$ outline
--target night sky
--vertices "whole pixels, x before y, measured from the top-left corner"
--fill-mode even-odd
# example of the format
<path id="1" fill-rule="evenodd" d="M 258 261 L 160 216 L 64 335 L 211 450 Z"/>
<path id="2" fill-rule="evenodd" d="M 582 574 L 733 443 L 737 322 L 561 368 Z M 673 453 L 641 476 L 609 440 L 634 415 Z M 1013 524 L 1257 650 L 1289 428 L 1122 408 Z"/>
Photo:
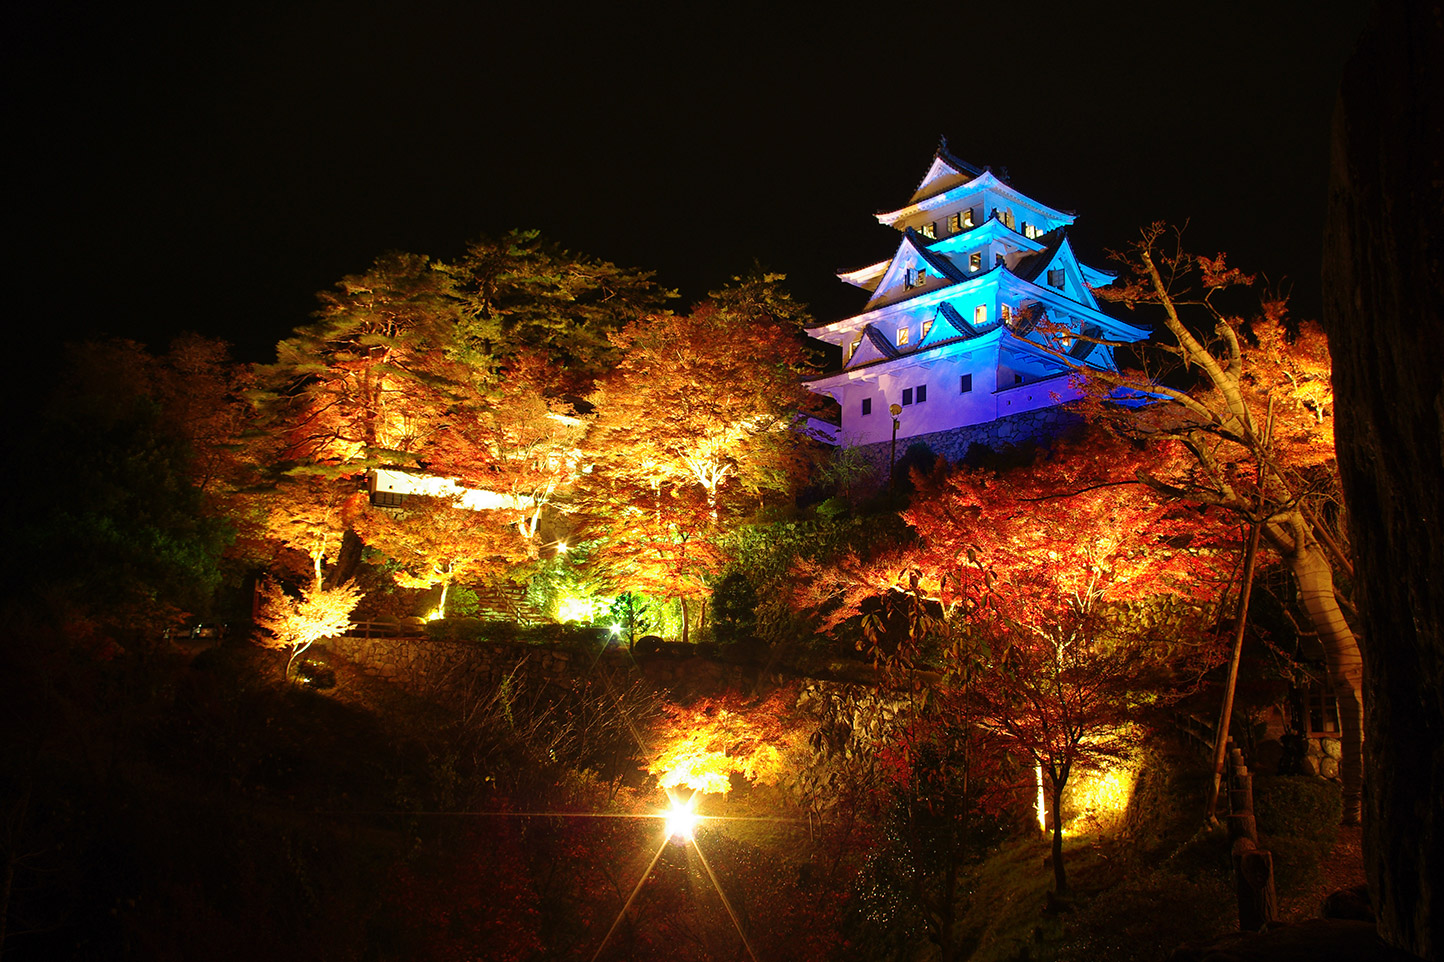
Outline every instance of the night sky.
<path id="1" fill-rule="evenodd" d="M 60 1 L 5 5 L 3 32 L 11 343 L 109 333 L 161 346 L 183 329 L 229 338 L 245 360 L 269 360 L 276 341 L 306 319 L 314 294 L 392 247 L 448 258 L 475 236 L 534 226 L 570 249 L 653 271 L 689 303 L 753 264 L 784 272 L 821 321 L 855 313 L 862 298 L 832 275 L 889 256 L 896 236 L 870 215 L 905 203 L 942 135 L 963 160 L 1007 169 L 1016 188 L 1081 216 L 1072 234 L 1081 256 L 1095 264 L 1152 220 L 1190 221 L 1190 245 L 1291 283 L 1297 312 L 1316 317 L 1330 117 L 1338 77 L 1367 15 L 1364 3 L 1317 2 L 1189 4 L 1196 17 L 1151 4 L 877 5 L 864 15 L 832 6 L 684 4 L 668 6 L 390 2 L 194 5 L 187 9 Z"/>

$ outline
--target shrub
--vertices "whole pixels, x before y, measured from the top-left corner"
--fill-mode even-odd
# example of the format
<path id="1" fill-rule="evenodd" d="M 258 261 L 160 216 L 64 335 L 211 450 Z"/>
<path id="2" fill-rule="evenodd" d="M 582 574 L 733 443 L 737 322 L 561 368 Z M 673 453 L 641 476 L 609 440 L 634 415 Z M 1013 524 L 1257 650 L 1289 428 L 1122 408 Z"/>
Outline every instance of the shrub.
<path id="1" fill-rule="evenodd" d="M 1270 837 L 1286 836 L 1317 841 L 1332 840 L 1342 817 L 1341 791 L 1336 783 L 1310 776 L 1286 775 L 1282 776 L 1255 776 L 1253 783 L 1255 813 L 1259 830 Z"/>

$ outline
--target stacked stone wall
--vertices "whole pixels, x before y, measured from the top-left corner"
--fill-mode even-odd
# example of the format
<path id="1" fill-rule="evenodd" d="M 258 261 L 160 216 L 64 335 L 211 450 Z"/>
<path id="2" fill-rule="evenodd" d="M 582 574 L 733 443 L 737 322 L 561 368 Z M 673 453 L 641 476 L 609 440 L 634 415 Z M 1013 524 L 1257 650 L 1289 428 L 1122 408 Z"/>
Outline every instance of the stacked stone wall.
<path id="1" fill-rule="evenodd" d="M 1007 416 L 990 422 L 898 439 L 896 456 L 900 462 L 909 448 L 916 444 L 923 444 L 936 455 L 952 463 L 964 461 L 973 446 L 982 444 L 993 450 L 1030 443 L 1041 443 L 1053 440 L 1081 429 L 1083 422 L 1079 415 L 1066 407 L 1049 407 Z M 886 481 L 892 453 L 892 443 L 887 441 L 857 447 L 877 478 Z"/>

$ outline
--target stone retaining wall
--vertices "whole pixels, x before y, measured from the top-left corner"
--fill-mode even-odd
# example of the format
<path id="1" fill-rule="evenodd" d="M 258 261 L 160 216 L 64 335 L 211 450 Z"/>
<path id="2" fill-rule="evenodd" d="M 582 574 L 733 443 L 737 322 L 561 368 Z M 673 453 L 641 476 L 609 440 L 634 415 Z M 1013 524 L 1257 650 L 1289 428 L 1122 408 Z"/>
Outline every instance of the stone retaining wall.
<path id="1" fill-rule="evenodd" d="M 974 445 L 983 444 L 995 450 L 1005 447 L 1052 440 L 1080 427 L 1083 422 L 1079 415 L 1064 407 L 1046 407 L 1038 410 L 1007 416 L 991 422 L 897 439 L 897 457 L 900 462 L 910 446 L 917 444 L 925 445 L 936 455 L 954 464 L 962 461 Z M 855 449 L 862 454 L 878 478 L 885 483 L 891 455 L 891 441 L 859 446 Z"/>

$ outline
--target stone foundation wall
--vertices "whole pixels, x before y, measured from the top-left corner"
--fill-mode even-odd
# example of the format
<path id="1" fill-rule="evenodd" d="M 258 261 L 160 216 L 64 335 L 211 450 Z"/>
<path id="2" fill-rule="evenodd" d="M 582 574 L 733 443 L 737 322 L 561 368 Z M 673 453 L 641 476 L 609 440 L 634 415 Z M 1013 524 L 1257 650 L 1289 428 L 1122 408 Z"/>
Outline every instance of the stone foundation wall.
<path id="1" fill-rule="evenodd" d="M 924 444 L 936 455 L 952 463 L 961 462 L 975 444 L 983 444 L 994 450 L 1034 442 L 1047 442 L 1082 427 L 1082 418 L 1065 407 L 1046 407 L 1038 410 L 1012 415 L 990 422 L 897 439 L 897 460 L 902 461 L 908 448 L 915 444 Z M 891 441 L 859 446 L 855 450 L 861 453 L 882 483 L 886 482 L 890 459 Z"/>
<path id="2" fill-rule="evenodd" d="M 1303 768 L 1305 773 L 1337 781 L 1341 779 L 1339 767 L 1341 756 L 1341 743 L 1339 739 L 1331 738 L 1309 738 L 1307 742 L 1306 755 L 1303 761 Z"/>

